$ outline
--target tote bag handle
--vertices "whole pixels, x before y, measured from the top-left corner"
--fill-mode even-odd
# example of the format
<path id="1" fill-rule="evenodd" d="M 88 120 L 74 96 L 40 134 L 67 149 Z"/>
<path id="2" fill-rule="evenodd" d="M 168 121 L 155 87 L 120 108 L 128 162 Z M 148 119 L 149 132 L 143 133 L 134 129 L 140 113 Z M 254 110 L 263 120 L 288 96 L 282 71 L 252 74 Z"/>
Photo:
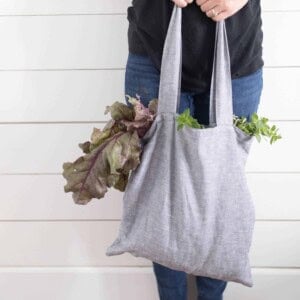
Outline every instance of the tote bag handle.
<path id="1" fill-rule="evenodd" d="M 181 84 L 182 60 L 182 35 L 181 31 L 182 17 L 182 9 L 174 4 L 174 6 L 170 20 L 164 45 L 161 66 L 158 101 L 158 113 L 167 112 L 174 113 L 178 112 L 180 98 Z M 216 23 L 215 40 L 212 75 L 211 79 L 210 94 L 209 124 L 212 126 L 223 124 L 232 125 L 233 111 L 230 60 L 225 21 L 223 20 Z"/>

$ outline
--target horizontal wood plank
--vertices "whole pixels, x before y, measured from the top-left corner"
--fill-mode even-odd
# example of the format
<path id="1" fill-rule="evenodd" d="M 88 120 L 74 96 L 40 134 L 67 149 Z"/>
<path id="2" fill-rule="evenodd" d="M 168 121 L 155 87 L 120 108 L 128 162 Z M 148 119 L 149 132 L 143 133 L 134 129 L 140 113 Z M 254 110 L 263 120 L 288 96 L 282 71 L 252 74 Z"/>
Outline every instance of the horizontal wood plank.
<path id="1" fill-rule="evenodd" d="M 74 203 L 70 193 L 64 193 L 63 188 L 66 182 L 64 178 L 60 175 L 0 175 L 1 189 L 1 198 L 6 200 L 0 202 L 0 220 L 96 220 L 119 220 L 121 217 L 123 202 L 122 204 L 123 193 L 114 189 L 110 189 L 102 200 L 94 199 L 86 205 L 77 205 Z M 299 203 L 300 195 L 299 189 L 300 173 L 247 173 L 248 182 L 256 209 L 256 220 L 300 220 L 300 207 Z"/>
<path id="2" fill-rule="evenodd" d="M 0 268 L 0 296 L 2 299 L 17 300 L 23 299 L 64 300 L 80 300 L 84 299 L 95 300 L 119 300 L 123 299 L 138 300 L 154 300 L 158 299 L 156 285 L 154 275 L 152 269 L 148 267 L 146 268 L 21 268 Z M 12 286 L 18 286 L 18 288 L 12 288 Z"/>
<path id="3" fill-rule="evenodd" d="M 107 14 L 111 13 L 113 14 L 126 13 L 127 6 L 131 5 L 131 0 L 124 0 L 120 1 L 116 0 L 112 0 L 108 1 L 104 0 L 66 0 L 62 1 L 56 0 L 2 0 L 0 3 L 0 15 L 45 14 Z M 287 0 L 283 2 L 279 0 L 265 0 L 261 1 L 262 9 L 266 11 L 291 11 L 300 9 L 299 1 L 295 0 Z"/>
<path id="4" fill-rule="evenodd" d="M 75 204 L 70 193 L 65 193 L 63 187 L 66 183 L 65 179 L 60 175 L 4 175 L 0 176 L 2 196 L 5 201 L 0 201 L 0 220 L 62 220 L 73 220 L 96 219 L 109 220 L 113 219 L 117 220 L 120 219 L 122 211 L 122 197 L 123 193 L 113 188 L 106 193 L 105 198 L 99 199 L 94 199 L 86 205 L 79 205 Z M 19 188 L 13 189 L 14 186 Z M 21 189 L 22 193 L 19 192 Z"/>
<path id="5" fill-rule="evenodd" d="M 102 14 L 124 14 L 128 6 L 131 5 L 131 0 L 121 0 L 123 1 L 115 0 L 66 0 L 62 1 L 58 0 L 2 0 L 0 3 L 0 15 L 20 15 L 25 14 L 29 15 L 36 14 Z"/>
<path id="6" fill-rule="evenodd" d="M 125 15 L 76 15 L 72 16 L 48 16 L 0 17 L 0 37 L 2 44 L 0 51 L 0 70 L 23 69 L 91 69 L 124 68 L 128 52 L 127 35 L 128 22 Z M 263 14 L 264 46 L 264 58 L 266 66 L 300 66 L 300 58 L 298 54 L 300 49 L 300 42 L 290 34 L 290 28 L 299 28 L 300 12 L 294 12 L 292 19 L 289 12 L 273 12 Z"/>
<path id="7" fill-rule="evenodd" d="M 262 29 L 264 33 L 263 44 L 263 56 L 266 66 L 300 66 L 300 59 L 298 54 L 300 49 L 300 42 L 298 39 L 294 39 L 291 33 L 291 28 L 298 28 L 298 25 L 300 13 L 298 10 L 293 12 L 277 12 L 267 13 L 263 14 L 263 22 Z"/>
<path id="8" fill-rule="evenodd" d="M 298 92 L 298 84 L 300 80 L 300 68 L 263 68 L 263 87 L 261 99 L 259 106 L 258 114 L 261 116 L 264 116 L 272 120 L 299 120 L 300 104 L 300 96 Z"/>
<path id="9" fill-rule="evenodd" d="M 93 121 L 105 121 L 110 119 L 110 114 L 104 114 L 106 105 L 111 105 L 114 101 L 125 102 L 124 89 L 124 70 L 97 70 L 93 71 L 49 71 L 0 72 L 0 98 L 5 99 L 0 106 L 0 122 L 42 122 Z"/>
<path id="10" fill-rule="evenodd" d="M 300 5 L 299 1 L 295 0 L 287 0 L 283 2 L 284 1 L 276 0 L 261 0 L 261 5 L 263 10 L 266 11 L 288 11 L 293 12 L 299 10 L 300 10 Z"/>
<path id="11" fill-rule="evenodd" d="M 128 253 L 114 256 L 106 256 L 105 252 L 107 248 L 114 240 L 117 236 L 119 225 L 119 221 L 84 221 L 80 222 L 70 221 L 65 222 L 61 221 L 49 222 L 10 222 L 0 221 L 0 240 L 1 244 L 0 253 L 0 266 L 6 267 L 11 266 L 38 266 L 42 267 L 51 266 L 147 266 L 152 262 L 143 258 L 138 258 Z M 300 267 L 300 221 L 284 222 L 256 221 L 250 256 L 250 262 L 252 267 Z"/>
<path id="12" fill-rule="evenodd" d="M 250 289 L 238 284 L 229 283 L 225 291 L 225 296 L 224 300 L 267 300 L 265 299 L 280 300 L 284 299 L 293 300 L 298 300 L 300 297 L 300 288 L 299 283 L 300 269 L 252 269 L 253 276 L 254 286 Z"/>
<path id="13" fill-rule="evenodd" d="M 158 300 L 157 287 L 152 267 L 137 268 L 133 267 L 127 268 L 51 268 L 0 268 L 0 295 L 3 299 L 16 300 L 24 299 L 65 300 L 81 300 L 84 298 L 91 300 L 105 299 L 110 300 L 121 300 L 125 298 L 133 300 Z M 291 300 L 298 300 L 300 297 L 300 289 L 299 285 L 300 275 L 300 270 L 278 269 L 259 269 L 253 268 L 252 270 L 254 285 L 252 288 L 246 288 L 239 284 L 229 282 L 225 291 L 224 300 L 263 300 L 267 299 L 278 300 L 286 299 Z M 189 300 L 195 299 L 196 289 L 190 289 Z M 193 276 L 188 276 L 189 289 L 192 285 L 195 285 Z M 18 288 L 10 288 L 13 286 L 18 286 Z"/>
<path id="14" fill-rule="evenodd" d="M 123 15 L 103 15 L 99 16 L 95 15 L 90 16 L 83 15 L 79 16 L 48 16 L 4 17 L 0 18 L 0 37 L 2 41 L 2 46 L 0 49 L 0 69 L 78 69 L 119 68 L 124 67 L 124 62 L 127 55 L 127 31 L 128 23 L 126 19 Z"/>
<path id="15" fill-rule="evenodd" d="M 110 118 L 110 114 L 104 114 L 105 107 L 116 101 L 125 102 L 125 69 L 121 70 L 70 71 L 24 71 L 0 72 L 0 98 L 5 100 L 0 105 L 0 122 L 67 122 L 80 121 L 89 122 L 106 121 Z M 298 91 L 298 83 L 300 79 L 300 68 L 264 68 L 263 72 L 264 86 L 259 109 L 259 115 L 267 117 L 272 120 L 300 120 L 300 97 Z"/>

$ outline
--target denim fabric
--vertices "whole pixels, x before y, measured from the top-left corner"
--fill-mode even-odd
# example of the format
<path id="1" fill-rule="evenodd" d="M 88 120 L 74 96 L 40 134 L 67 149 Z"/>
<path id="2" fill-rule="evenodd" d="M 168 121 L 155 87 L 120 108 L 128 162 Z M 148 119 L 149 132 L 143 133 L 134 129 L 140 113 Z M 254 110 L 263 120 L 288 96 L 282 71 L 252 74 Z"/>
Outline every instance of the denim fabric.
<path id="1" fill-rule="evenodd" d="M 153 65 L 150 59 L 146 56 L 129 53 L 126 66 L 125 79 L 125 93 L 134 96 L 138 95 L 145 106 L 152 98 L 158 98 L 159 81 L 160 77 L 158 72 Z M 248 121 L 252 113 L 257 111 L 263 86 L 262 69 L 258 69 L 257 71 L 249 75 L 232 80 L 233 104 L 233 111 L 235 115 L 247 117 Z M 187 299 L 187 280 L 186 273 L 170 269 L 157 263 L 153 262 L 153 269 L 156 277 L 160 299 L 163 300 L 183 300 Z M 201 123 L 208 124 L 209 93 L 209 90 L 203 94 L 198 94 L 186 91 L 181 93 L 179 111 L 180 113 L 189 106 L 192 115 Z M 222 295 L 228 282 L 201 276 L 196 276 L 196 282 L 198 289 L 198 300 L 222 300 Z M 127 98 L 124 99 L 129 104 Z"/>

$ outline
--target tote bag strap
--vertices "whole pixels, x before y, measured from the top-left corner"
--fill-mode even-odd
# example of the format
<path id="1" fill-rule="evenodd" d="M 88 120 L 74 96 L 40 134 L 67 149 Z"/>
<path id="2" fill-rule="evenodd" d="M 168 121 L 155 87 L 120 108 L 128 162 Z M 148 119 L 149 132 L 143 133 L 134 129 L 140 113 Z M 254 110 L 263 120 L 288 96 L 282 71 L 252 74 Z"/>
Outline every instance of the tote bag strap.
<path id="1" fill-rule="evenodd" d="M 164 45 L 161 66 L 158 101 L 158 113 L 167 112 L 176 113 L 178 110 L 180 99 L 182 63 L 182 36 L 181 29 L 182 9 L 174 4 L 174 6 L 170 20 Z M 233 111 L 230 60 L 227 36 L 226 32 L 225 21 L 223 20 L 216 23 L 215 43 L 212 74 L 210 92 L 210 100 L 209 125 L 232 124 Z"/>

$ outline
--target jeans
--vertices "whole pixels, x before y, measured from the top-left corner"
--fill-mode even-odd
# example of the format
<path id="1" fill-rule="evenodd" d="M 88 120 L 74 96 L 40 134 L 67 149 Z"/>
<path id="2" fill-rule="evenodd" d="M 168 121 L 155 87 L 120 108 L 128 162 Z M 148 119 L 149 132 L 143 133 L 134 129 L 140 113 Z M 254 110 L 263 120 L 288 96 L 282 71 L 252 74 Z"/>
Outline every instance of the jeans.
<path id="1" fill-rule="evenodd" d="M 138 54 L 134 54 L 129 52 L 125 72 L 125 93 L 133 97 L 139 96 L 142 103 L 147 106 L 150 100 L 158 97 L 160 75 L 148 56 Z M 261 68 L 251 74 L 238 78 L 232 80 L 233 108 L 233 113 L 238 116 L 245 116 L 249 122 L 252 113 L 257 112 L 263 85 L 263 69 Z M 187 274 L 182 271 L 173 270 L 155 262 L 152 262 L 157 284 L 160 300 L 187 300 Z M 199 94 L 194 92 L 181 91 L 179 109 L 178 113 L 183 112 L 186 108 L 190 108 L 190 113 L 200 123 L 209 125 L 209 89 L 203 93 Z M 219 280 L 202 276 L 195 276 L 197 288 L 198 300 L 222 300 L 224 291 L 227 285 L 226 281 Z M 130 104 L 125 96 L 126 105 Z"/>

